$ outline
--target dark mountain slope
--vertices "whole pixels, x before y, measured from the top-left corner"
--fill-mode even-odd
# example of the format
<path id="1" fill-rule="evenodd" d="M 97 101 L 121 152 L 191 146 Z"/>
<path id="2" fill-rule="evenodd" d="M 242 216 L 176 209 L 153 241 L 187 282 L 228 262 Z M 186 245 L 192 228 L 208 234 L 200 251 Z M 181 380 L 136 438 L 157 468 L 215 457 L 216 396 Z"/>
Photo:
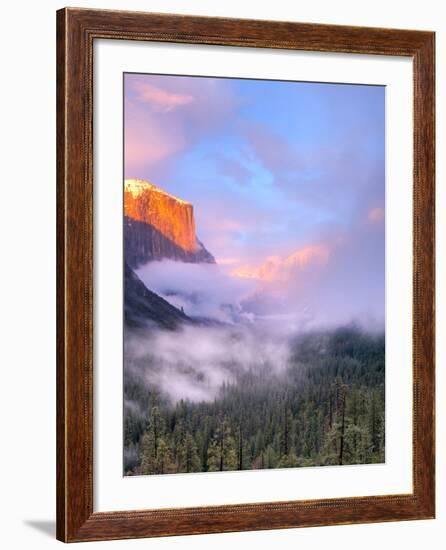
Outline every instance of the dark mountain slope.
<path id="1" fill-rule="evenodd" d="M 155 325 L 161 328 L 173 330 L 183 323 L 194 323 L 191 319 L 181 311 L 153 292 L 147 289 L 143 283 L 125 261 L 124 263 L 124 318 L 126 327 L 131 328 L 142 328 Z"/>
<path id="2" fill-rule="evenodd" d="M 196 248 L 192 251 L 183 248 L 164 235 L 150 223 L 136 220 L 128 216 L 124 216 L 124 243 L 125 259 L 132 268 L 136 268 L 144 264 L 149 261 L 167 259 L 191 263 L 215 263 L 215 259 L 206 249 L 198 239 L 196 241 Z"/>

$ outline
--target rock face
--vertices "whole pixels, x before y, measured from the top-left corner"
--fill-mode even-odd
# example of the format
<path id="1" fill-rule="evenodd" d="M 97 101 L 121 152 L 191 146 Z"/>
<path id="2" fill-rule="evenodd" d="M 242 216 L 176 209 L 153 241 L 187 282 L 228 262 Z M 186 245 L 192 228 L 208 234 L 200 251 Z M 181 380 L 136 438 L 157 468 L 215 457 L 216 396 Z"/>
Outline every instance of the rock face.
<path id="1" fill-rule="evenodd" d="M 156 186 L 143 180 L 133 180 L 125 180 L 124 199 L 124 248 L 125 258 L 131 267 L 136 267 L 149 261 L 167 258 L 187 262 L 197 263 L 201 262 L 215 263 L 215 259 L 197 238 L 195 231 L 195 223 L 192 204 L 169 194 Z"/>
<path id="2" fill-rule="evenodd" d="M 180 310 L 173 306 L 165 300 L 145 287 L 143 283 L 125 261 L 124 263 L 124 316 L 126 328 L 144 328 L 155 326 L 165 329 L 173 330 L 182 324 L 194 322 Z"/>

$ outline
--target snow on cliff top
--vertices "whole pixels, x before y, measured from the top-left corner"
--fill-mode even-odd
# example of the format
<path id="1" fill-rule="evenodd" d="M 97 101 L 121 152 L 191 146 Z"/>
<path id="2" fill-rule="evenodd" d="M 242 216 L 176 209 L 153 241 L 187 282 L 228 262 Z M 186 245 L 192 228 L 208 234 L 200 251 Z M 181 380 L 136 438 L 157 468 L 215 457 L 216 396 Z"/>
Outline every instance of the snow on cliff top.
<path id="1" fill-rule="evenodd" d="M 191 205 L 191 203 L 187 201 L 181 199 L 175 196 L 170 194 L 153 184 L 141 179 L 125 179 L 125 191 L 128 191 L 132 193 L 133 197 L 136 197 L 143 192 L 148 190 L 155 191 L 168 197 L 172 198 L 178 202 L 185 205 Z"/>

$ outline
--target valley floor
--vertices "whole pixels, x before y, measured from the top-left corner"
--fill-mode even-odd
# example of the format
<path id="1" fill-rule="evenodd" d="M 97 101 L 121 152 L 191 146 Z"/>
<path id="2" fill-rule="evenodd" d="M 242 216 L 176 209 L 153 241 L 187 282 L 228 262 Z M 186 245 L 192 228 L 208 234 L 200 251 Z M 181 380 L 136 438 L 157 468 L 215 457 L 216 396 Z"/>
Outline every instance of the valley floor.
<path id="1" fill-rule="evenodd" d="M 124 436 L 125 460 L 125 475 L 138 475 L 335 465 L 376 463 L 384 461 L 385 426 L 384 421 L 384 337 L 365 333 L 352 327 L 327 333 L 308 334 L 294 340 L 287 368 L 278 374 L 265 365 L 258 371 L 248 370 L 238 373 L 235 382 L 223 383 L 212 400 L 192 401 L 187 399 L 174 401 L 155 385 L 146 384 L 129 368 L 125 375 L 125 432 Z M 148 368 L 145 358 L 142 369 Z"/>

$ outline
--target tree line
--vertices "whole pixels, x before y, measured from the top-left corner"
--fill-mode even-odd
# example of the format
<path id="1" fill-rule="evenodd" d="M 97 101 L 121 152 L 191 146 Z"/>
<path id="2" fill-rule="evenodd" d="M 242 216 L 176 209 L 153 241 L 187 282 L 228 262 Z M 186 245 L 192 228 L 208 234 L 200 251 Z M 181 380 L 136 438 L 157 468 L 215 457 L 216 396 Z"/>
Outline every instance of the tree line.
<path id="1" fill-rule="evenodd" d="M 223 384 L 217 397 L 211 402 L 180 401 L 173 405 L 155 388 L 144 388 L 129 376 L 125 381 L 125 397 L 134 406 L 126 409 L 124 442 L 125 454 L 125 474 L 132 475 L 201 472 L 372 463 L 383 462 L 385 446 L 384 401 L 384 336 L 369 335 L 351 327 L 329 333 L 310 334 L 295 340 L 290 365 L 284 374 L 240 372 L 236 383 Z"/>

